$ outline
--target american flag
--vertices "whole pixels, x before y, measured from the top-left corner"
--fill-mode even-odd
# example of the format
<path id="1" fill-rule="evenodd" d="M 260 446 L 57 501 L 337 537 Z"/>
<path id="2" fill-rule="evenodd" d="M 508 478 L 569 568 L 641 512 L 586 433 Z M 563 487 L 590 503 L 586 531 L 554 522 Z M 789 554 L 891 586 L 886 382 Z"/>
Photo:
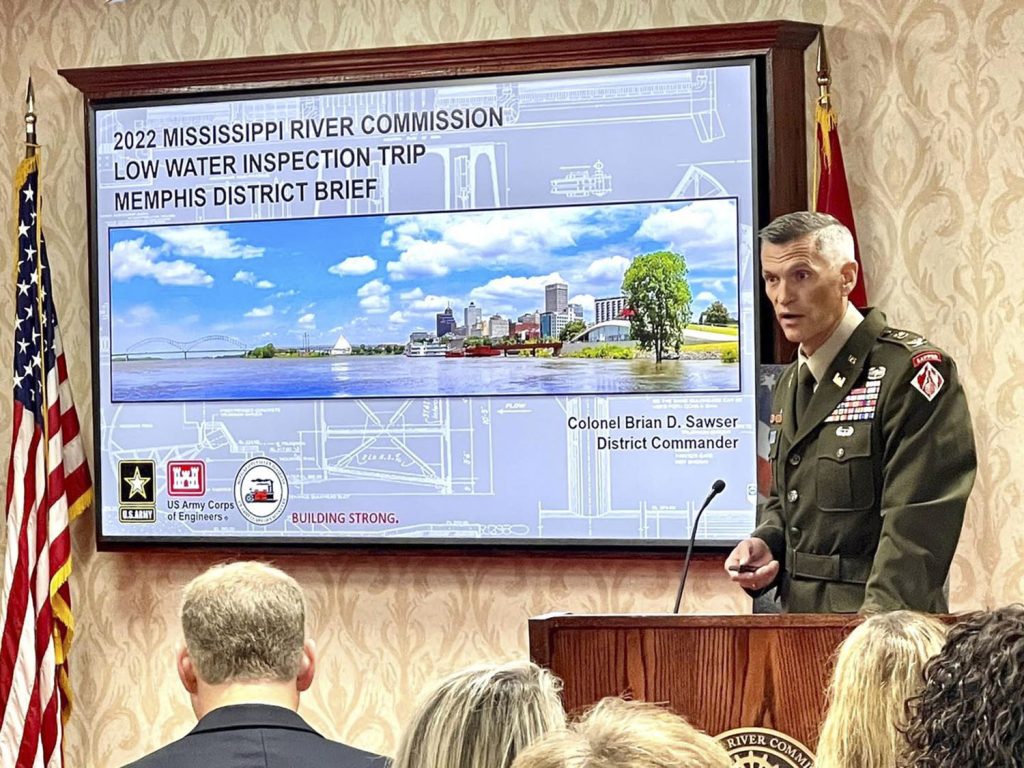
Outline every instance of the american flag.
<path id="1" fill-rule="evenodd" d="M 6 545 L 3 580 L 3 629 L 0 648 L 0 703 L 4 715 L 0 735 L 0 766 L 7 768 L 63 767 L 63 729 L 72 708 L 67 656 L 74 629 L 68 580 L 71 569 L 70 522 L 92 503 L 92 487 L 63 353 L 41 225 L 37 158 L 33 156 L 20 163 L 14 184 L 18 207 L 13 386 L 12 445 L 6 488 Z"/>

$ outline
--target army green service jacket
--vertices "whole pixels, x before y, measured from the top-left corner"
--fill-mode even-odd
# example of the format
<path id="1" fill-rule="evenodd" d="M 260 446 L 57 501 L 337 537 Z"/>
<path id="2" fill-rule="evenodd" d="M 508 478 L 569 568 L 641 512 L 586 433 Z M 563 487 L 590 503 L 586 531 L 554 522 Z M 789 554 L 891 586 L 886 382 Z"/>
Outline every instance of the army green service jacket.
<path id="1" fill-rule="evenodd" d="M 751 535 L 763 539 L 781 565 L 777 593 L 786 612 L 871 612 L 900 609 L 940 612 L 949 610 L 943 587 L 961 531 L 966 502 L 975 478 L 976 458 L 970 414 L 953 360 L 918 334 L 888 327 L 883 314 L 875 309 L 865 317 L 830 366 L 828 375 L 819 382 L 798 430 L 792 417 L 797 379 L 797 362 L 785 369 L 774 387 L 768 450 L 773 472 L 772 490 L 761 511 L 760 524 Z"/>

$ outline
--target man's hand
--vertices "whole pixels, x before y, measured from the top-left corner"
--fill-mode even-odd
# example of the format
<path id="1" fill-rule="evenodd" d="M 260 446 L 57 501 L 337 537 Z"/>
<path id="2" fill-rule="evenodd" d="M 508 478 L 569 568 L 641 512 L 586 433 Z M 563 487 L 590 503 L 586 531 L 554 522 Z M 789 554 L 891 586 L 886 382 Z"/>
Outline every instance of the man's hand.
<path id="1" fill-rule="evenodd" d="M 780 563 L 772 557 L 770 549 L 765 541 L 759 538 L 749 538 L 740 542 L 726 559 L 724 566 L 732 581 L 736 582 L 745 589 L 758 590 L 766 587 L 774 582 L 779 573 Z"/>

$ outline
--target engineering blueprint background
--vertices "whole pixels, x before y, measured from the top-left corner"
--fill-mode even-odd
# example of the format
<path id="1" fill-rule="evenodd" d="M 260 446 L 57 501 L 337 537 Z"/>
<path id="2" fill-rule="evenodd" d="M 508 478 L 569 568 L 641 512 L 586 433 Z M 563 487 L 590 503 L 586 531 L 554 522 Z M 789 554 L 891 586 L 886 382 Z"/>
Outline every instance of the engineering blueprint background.
<path id="1" fill-rule="evenodd" d="M 458 85 L 97 110 L 95 117 L 98 258 L 99 427 L 102 531 L 107 539 L 204 537 L 260 540 L 351 537 L 365 540 L 431 537 L 466 540 L 596 540 L 607 543 L 686 539 L 692 515 L 715 479 L 724 477 L 728 487 L 703 518 L 698 538 L 712 542 L 741 538 L 753 527 L 756 498 L 755 340 L 754 335 L 752 65 L 733 64 L 714 68 L 621 71 L 596 75 L 460 81 Z M 716 197 L 736 196 L 739 208 L 741 393 L 641 396 L 420 398 L 273 402 L 111 403 L 110 379 L 110 228 L 288 218 Z M 474 107 L 501 106 L 505 122 L 500 128 L 342 139 L 336 145 L 416 141 L 427 146 L 426 156 L 414 165 L 374 165 L 340 172 L 339 178 L 377 178 L 377 193 L 360 199 L 116 210 L 115 194 L 158 187 L 181 188 L 225 179 L 116 179 L 117 162 L 210 153 L 231 154 L 295 147 L 297 143 L 114 150 L 118 132 L 201 124 L 267 121 Z M 288 479 L 288 505 L 270 525 L 254 525 L 233 506 L 233 489 L 243 463 L 258 456 L 273 459 Z M 169 518 L 167 484 L 169 461 L 204 462 L 205 494 L 189 500 L 203 515 Z M 153 515 L 124 515 L 117 497 L 125 462 L 153 461 Z M 734 447 L 708 450 L 649 447 L 653 439 L 726 438 Z M 646 449 L 607 450 L 603 440 L 647 438 Z M 686 416 L 722 419 L 726 427 L 685 427 Z M 568 424 L 592 419 L 613 424 L 620 426 L 574 429 Z M 230 180 L 280 182 L 281 173 Z M 642 423 L 627 430 L 626 416 Z M 331 175 L 317 170 L 310 180 Z"/>

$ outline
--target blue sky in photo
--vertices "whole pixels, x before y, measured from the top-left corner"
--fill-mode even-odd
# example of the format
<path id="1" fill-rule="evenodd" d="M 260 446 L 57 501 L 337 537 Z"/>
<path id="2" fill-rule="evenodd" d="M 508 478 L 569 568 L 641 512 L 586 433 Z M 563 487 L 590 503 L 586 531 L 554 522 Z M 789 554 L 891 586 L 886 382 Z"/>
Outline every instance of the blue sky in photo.
<path id="1" fill-rule="evenodd" d="M 146 338 L 163 337 L 185 342 L 213 334 L 232 335 L 251 347 L 270 342 L 278 346 L 302 345 L 307 333 L 310 345 L 333 345 L 341 333 L 353 344 L 405 343 L 413 330 L 434 331 L 436 314 L 450 305 L 460 325 L 465 307 L 473 300 L 486 318 L 496 314 L 514 320 L 523 313 L 544 309 L 544 285 L 557 281 L 567 282 L 570 303 L 580 303 L 592 323 L 594 299 L 621 295 L 622 277 L 634 256 L 667 248 L 685 254 L 695 317 L 716 299 L 737 313 L 737 212 L 734 198 L 646 203 L 228 223 L 110 230 L 112 351 L 118 353 Z"/>

